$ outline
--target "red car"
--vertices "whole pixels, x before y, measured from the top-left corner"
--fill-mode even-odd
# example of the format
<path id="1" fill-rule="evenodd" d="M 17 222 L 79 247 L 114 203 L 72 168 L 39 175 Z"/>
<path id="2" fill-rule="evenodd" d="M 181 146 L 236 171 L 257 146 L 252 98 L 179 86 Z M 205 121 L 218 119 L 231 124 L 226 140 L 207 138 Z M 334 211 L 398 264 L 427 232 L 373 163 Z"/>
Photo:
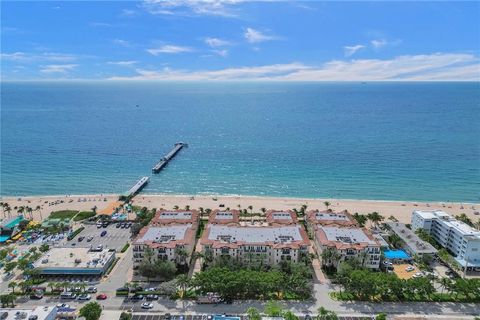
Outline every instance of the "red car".
<path id="1" fill-rule="evenodd" d="M 107 295 L 105 294 L 100 294 L 96 296 L 96 299 L 99 300 L 103 300 L 107 299 Z"/>

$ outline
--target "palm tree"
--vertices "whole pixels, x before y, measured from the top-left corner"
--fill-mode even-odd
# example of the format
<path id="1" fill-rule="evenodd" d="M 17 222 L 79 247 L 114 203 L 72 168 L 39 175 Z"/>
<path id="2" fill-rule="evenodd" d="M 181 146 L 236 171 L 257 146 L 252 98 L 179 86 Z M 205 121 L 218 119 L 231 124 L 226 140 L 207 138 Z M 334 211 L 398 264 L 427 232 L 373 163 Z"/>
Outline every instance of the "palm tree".
<path id="1" fill-rule="evenodd" d="M 253 213 L 253 206 L 251 205 L 249 205 L 248 208 L 250 211 L 250 213 Z"/>
<path id="2" fill-rule="evenodd" d="M 43 219 L 43 218 L 41 214 L 41 206 L 37 205 L 35 209 L 35 211 L 39 213 L 40 215 L 40 221 L 44 220 Z"/>
<path id="3" fill-rule="evenodd" d="M 16 283 L 18 282 L 12 281 L 8 284 L 8 288 L 12 288 L 12 293 L 15 293 L 15 286 L 16 288 L 18 284 Z"/>
<path id="4" fill-rule="evenodd" d="M 178 210 L 179 208 L 178 204 L 177 206 L 176 204 L 173 208 L 174 210 Z"/>
<path id="5" fill-rule="evenodd" d="M 50 288 L 50 290 L 52 293 L 57 286 L 57 283 L 55 282 L 50 282 L 46 285 Z"/>
<path id="6" fill-rule="evenodd" d="M 187 275 L 183 274 L 180 274 L 182 275 L 177 276 L 176 281 L 177 286 L 180 288 L 180 297 L 183 298 L 190 284 L 190 280 Z"/>
<path id="7" fill-rule="evenodd" d="M 394 222 L 398 222 L 398 219 L 394 216 L 392 215 L 387 219 Z"/>
<path id="8" fill-rule="evenodd" d="M 187 251 L 183 248 L 178 248 L 176 251 L 176 262 L 181 265 L 182 265 L 186 264 L 186 262 L 188 255 Z"/>
<path id="9" fill-rule="evenodd" d="M 379 222 L 384 220 L 384 217 L 382 216 L 377 212 L 373 212 L 367 215 L 368 218 L 372 223 L 376 228 Z"/>
<path id="10" fill-rule="evenodd" d="M 8 214 L 9 219 L 11 216 L 11 207 L 7 204 L 9 203 L 7 203 L 4 210 L 5 210 L 6 214 L 7 212 Z"/>
<path id="11" fill-rule="evenodd" d="M 444 277 L 442 278 L 440 278 L 438 282 L 441 286 L 442 288 L 441 292 L 443 295 L 444 289 L 447 289 L 448 292 L 452 286 L 452 280 L 450 278 Z"/>
<path id="12" fill-rule="evenodd" d="M 266 212 L 266 209 L 267 208 L 263 207 L 260 209 L 263 214 L 267 213 Z"/>
<path id="13" fill-rule="evenodd" d="M 188 211 L 190 210 L 190 206 L 189 205 L 185 205 L 185 210 Z"/>
<path id="14" fill-rule="evenodd" d="M 326 266 L 327 267 L 333 267 L 336 269 L 338 266 L 339 259 L 341 258 L 341 254 L 339 253 L 335 250 L 331 248 L 325 248 L 327 249 L 323 250 L 321 254 L 322 264 Z"/>
<path id="15" fill-rule="evenodd" d="M 326 207 L 328 211 L 329 207 L 331 204 L 329 201 L 324 201 L 323 203 Z"/>
<path id="16" fill-rule="evenodd" d="M 27 206 L 26 210 L 30 217 L 30 220 L 33 220 L 33 209 L 31 207 Z"/>
<path id="17" fill-rule="evenodd" d="M 204 208 L 202 207 L 197 208 L 199 209 L 200 214 L 202 214 L 203 216 L 204 212 Z"/>

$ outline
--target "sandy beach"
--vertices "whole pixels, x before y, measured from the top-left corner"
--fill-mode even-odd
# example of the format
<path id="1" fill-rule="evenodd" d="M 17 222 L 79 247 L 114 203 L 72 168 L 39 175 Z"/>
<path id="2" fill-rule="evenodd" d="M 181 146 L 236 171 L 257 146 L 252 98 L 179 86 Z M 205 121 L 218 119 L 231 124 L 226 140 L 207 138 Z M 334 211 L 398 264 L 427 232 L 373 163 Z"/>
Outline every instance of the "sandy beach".
<path id="1" fill-rule="evenodd" d="M 325 209 L 324 201 L 329 201 L 334 211 L 348 210 L 352 213 L 357 212 L 363 214 L 375 211 L 387 218 L 393 215 L 401 222 L 409 223 L 412 210 L 442 210 L 453 215 L 464 213 L 475 222 L 480 219 L 480 215 L 475 215 L 475 211 L 480 211 L 480 204 L 465 203 L 435 202 L 378 201 L 370 200 L 326 199 L 261 197 L 249 196 L 211 196 L 203 195 L 199 196 L 173 195 L 149 195 L 139 194 L 133 200 L 133 204 L 150 208 L 160 208 L 171 209 L 175 206 L 182 208 L 188 205 L 192 209 L 205 208 L 216 209 L 223 205 L 232 209 L 248 209 L 249 205 L 253 207 L 253 212 L 261 212 L 261 208 L 281 210 L 299 208 L 303 205 L 308 205 L 307 210 L 316 209 Z M 95 206 L 100 210 L 107 207 L 109 203 L 118 199 L 118 195 L 71 195 L 69 196 L 52 196 L 14 197 L 2 197 L 1 201 L 9 204 L 12 209 L 11 214 L 16 214 L 15 206 L 29 206 L 34 209 L 39 205 L 41 209 L 33 212 L 34 220 L 44 219 L 52 211 L 69 209 L 74 210 L 90 210 Z M 83 198 L 87 201 L 77 201 Z M 3 218 L 5 213 L 1 212 Z"/>

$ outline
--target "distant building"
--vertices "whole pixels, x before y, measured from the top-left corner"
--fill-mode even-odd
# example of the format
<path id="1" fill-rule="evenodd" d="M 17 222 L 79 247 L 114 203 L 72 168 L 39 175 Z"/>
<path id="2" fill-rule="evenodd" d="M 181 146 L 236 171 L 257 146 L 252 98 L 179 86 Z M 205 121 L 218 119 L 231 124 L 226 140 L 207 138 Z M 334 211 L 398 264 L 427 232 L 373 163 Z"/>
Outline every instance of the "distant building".
<path id="1" fill-rule="evenodd" d="M 149 226 L 142 228 L 133 243 L 133 254 L 134 268 L 138 267 L 145 257 L 146 248 L 151 249 L 153 253 L 152 260 L 166 260 L 181 264 L 188 264 L 189 258 L 178 254 L 180 249 L 185 250 L 189 257 L 194 251 L 196 231 L 198 229 L 191 223 L 185 223 L 187 224 L 182 224 L 159 226 Z"/>
<path id="2" fill-rule="evenodd" d="M 326 250 L 332 250 L 337 253 L 338 253 L 340 258 L 336 262 L 344 261 L 349 259 L 358 258 L 366 268 L 375 269 L 379 269 L 381 253 L 380 250 L 380 245 L 370 233 L 364 228 L 336 226 L 318 226 L 315 233 L 315 242 L 318 254 L 321 256 L 322 252 Z M 334 263 L 333 261 L 321 261 L 325 264 Z"/>
<path id="3" fill-rule="evenodd" d="M 319 211 L 317 210 L 309 211 L 306 216 L 307 227 L 310 233 L 314 233 L 317 226 L 324 226 L 333 225 L 347 227 L 356 227 L 357 225 L 356 221 L 350 213 L 346 210 L 339 212 L 333 212 L 330 208 L 329 210 Z"/>
<path id="4" fill-rule="evenodd" d="M 189 223 L 193 225 L 193 226 L 197 226 L 199 221 L 200 216 L 197 210 L 175 210 L 171 211 L 163 210 L 159 210 L 149 224 L 152 226 L 160 226 L 180 224 L 185 224 Z"/>
<path id="5" fill-rule="evenodd" d="M 436 254 L 437 250 L 429 243 L 424 241 L 417 236 L 413 231 L 406 227 L 406 225 L 401 223 L 395 222 L 387 222 L 386 224 L 390 229 L 390 231 L 397 235 L 404 243 L 404 248 L 410 255 L 414 256 L 416 255 L 421 256 L 428 255 L 432 256 Z"/>
<path id="6" fill-rule="evenodd" d="M 240 220 L 240 212 L 237 210 L 231 210 L 227 211 L 223 210 L 214 210 L 209 216 L 208 223 L 213 224 L 239 224 Z"/>
<path id="7" fill-rule="evenodd" d="M 57 308 L 54 306 L 37 306 L 39 307 L 25 308 L 26 309 L 20 308 L 0 308 L 0 319 L 5 320 L 14 320 L 23 319 L 28 320 L 32 319 L 39 320 L 54 320 L 57 315 Z"/>
<path id="8" fill-rule="evenodd" d="M 443 247 L 451 251 L 455 256 L 456 261 L 463 267 L 467 267 L 467 270 L 475 269 L 480 271 L 480 231 L 477 230 L 462 222 L 457 220 L 448 214 L 442 211 L 426 211 L 414 210 L 412 216 L 412 230 L 423 229 L 427 232 Z"/>
<path id="9" fill-rule="evenodd" d="M 296 215 L 295 212 L 291 211 L 292 210 L 280 211 L 274 210 L 270 210 L 266 212 L 266 220 L 269 225 L 294 225 L 298 223 L 298 220 Z"/>
<path id="10" fill-rule="evenodd" d="M 76 247 L 78 248 L 61 247 L 63 248 L 52 248 L 41 256 L 34 264 L 34 268 L 38 270 L 40 274 L 45 276 L 60 275 L 91 276 L 101 276 L 106 272 L 115 259 L 115 252 L 104 249 L 100 251 L 92 251 L 88 248 Z"/>
<path id="11" fill-rule="evenodd" d="M 250 227 L 242 226 L 230 226 L 209 224 L 206 228 L 200 241 L 205 254 L 211 254 L 214 259 L 223 255 L 227 255 L 233 258 L 244 261 L 249 260 L 261 260 L 267 264 L 274 265 L 284 260 L 289 261 L 298 262 L 303 254 L 307 254 L 310 242 L 306 233 L 302 226 L 298 225 Z"/>
<path id="12" fill-rule="evenodd" d="M 19 226 L 20 222 L 24 220 L 23 215 L 19 215 L 17 216 L 2 220 L 0 223 L 0 243 L 4 243 L 20 231 Z"/>

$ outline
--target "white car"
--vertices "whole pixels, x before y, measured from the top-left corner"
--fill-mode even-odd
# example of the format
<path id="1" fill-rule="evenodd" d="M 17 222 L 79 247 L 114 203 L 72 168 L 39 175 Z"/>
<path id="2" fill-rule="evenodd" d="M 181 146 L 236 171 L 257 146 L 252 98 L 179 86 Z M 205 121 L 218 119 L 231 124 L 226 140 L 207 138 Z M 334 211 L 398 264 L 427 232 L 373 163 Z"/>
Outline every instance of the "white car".
<path id="1" fill-rule="evenodd" d="M 405 269 L 405 271 L 410 272 L 415 270 L 415 267 L 411 266 L 407 266 Z"/>
<path id="2" fill-rule="evenodd" d="M 57 306 L 55 307 L 60 308 L 70 308 L 70 305 L 65 303 L 60 303 L 62 304 L 57 304 Z"/>
<path id="3" fill-rule="evenodd" d="M 146 303 L 142 303 L 141 308 L 144 309 L 152 309 L 153 307 L 153 303 L 152 303 L 144 302 Z"/>
<path id="4" fill-rule="evenodd" d="M 413 277 L 414 278 L 416 278 L 424 276 L 425 275 L 421 272 L 418 272 L 414 274 Z"/>
<path id="5" fill-rule="evenodd" d="M 89 294 L 81 294 L 83 295 L 79 295 L 77 299 L 80 300 L 89 300 L 91 299 L 91 295 Z"/>

